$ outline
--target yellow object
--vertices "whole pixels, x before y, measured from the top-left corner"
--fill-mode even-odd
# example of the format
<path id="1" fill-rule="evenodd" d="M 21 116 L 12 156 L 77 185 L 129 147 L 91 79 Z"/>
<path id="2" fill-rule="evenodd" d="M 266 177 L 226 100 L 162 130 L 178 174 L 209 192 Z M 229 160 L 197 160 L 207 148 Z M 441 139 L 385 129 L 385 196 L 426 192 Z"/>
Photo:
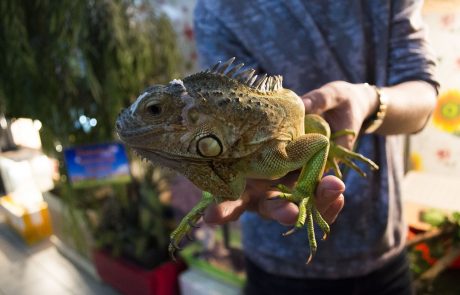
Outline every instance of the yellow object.
<path id="1" fill-rule="evenodd" d="M 452 89 L 443 93 L 439 96 L 437 104 L 433 114 L 433 122 L 435 126 L 446 132 L 453 132 L 460 129 L 460 90 L 456 89 Z"/>
<path id="2" fill-rule="evenodd" d="M 52 234 L 52 230 L 47 203 L 43 201 L 38 204 L 36 208 L 32 210 L 28 210 L 8 196 L 6 196 L 0 199 L 0 207 L 5 213 L 6 221 L 24 240 L 29 245 L 33 244 L 48 237 Z"/>
<path id="3" fill-rule="evenodd" d="M 422 157 L 419 153 L 415 152 L 414 152 L 410 154 L 409 170 L 416 171 L 422 171 L 424 170 L 423 165 L 423 161 Z"/>

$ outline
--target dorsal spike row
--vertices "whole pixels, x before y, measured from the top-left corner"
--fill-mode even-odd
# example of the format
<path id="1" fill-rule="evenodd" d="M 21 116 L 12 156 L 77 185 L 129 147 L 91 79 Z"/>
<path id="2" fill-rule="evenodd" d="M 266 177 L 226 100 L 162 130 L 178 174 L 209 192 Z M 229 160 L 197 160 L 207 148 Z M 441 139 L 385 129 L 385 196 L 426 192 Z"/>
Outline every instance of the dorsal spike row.
<path id="1" fill-rule="evenodd" d="M 232 65 L 236 57 L 232 57 L 223 64 L 220 61 L 211 68 L 204 72 L 221 74 L 245 84 L 250 87 L 258 90 L 264 92 L 276 91 L 282 88 L 282 76 L 278 75 L 272 76 L 267 76 L 267 73 L 260 76 L 254 75 L 256 71 L 253 69 L 249 68 L 239 72 L 244 66 L 244 62 L 233 66 Z"/>

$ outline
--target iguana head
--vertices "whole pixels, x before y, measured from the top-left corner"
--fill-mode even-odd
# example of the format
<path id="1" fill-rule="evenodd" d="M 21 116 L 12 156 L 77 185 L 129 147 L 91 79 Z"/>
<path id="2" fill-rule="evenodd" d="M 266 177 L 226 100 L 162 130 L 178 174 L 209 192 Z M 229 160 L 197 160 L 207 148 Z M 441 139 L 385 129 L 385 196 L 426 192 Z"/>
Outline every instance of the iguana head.
<path id="1" fill-rule="evenodd" d="M 186 106 L 185 97 L 185 89 L 183 83 L 179 80 L 173 80 L 167 85 L 155 85 L 148 88 L 143 91 L 132 105 L 125 109 L 120 113 L 116 122 L 116 130 L 121 140 L 126 144 L 134 149 L 142 157 L 150 159 L 165 156 L 158 154 L 164 151 L 170 151 L 172 156 L 177 152 L 178 144 L 177 140 L 182 136 L 185 130 L 182 117 L 182 110 Z M 175 147 L 169 145 L 169 143 L 174 143 Z"/>
<path id="2" fill-rule="evenodd" d="M 117 132 L 121 140 L 142 156 L 150 160 L 179 160 L 183 159 L 206 160 L 217 157 L 228 149 L 228 141 L 235 137 L 231 134 L 236 127 L 231 127 L 230 119 L 216 110 L 212 103 L 201 94 L 192 89 L 188 92 L 182 80 L 173 80 L 167 85 L 158 85 L 150 87 L 143 92 L 130 107 L 122 111 L 117 120 L 116 125 Z"/>

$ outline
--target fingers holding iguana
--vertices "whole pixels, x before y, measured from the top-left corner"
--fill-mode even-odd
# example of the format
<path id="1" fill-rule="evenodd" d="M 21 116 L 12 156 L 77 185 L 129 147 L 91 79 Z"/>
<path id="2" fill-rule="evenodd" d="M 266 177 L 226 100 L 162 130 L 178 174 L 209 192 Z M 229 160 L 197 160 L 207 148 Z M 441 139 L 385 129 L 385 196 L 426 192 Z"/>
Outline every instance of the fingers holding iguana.
<path id="1" fill-rule="evenodd" d="M 298 207 L 294 204 L 288 201 L 281 199 L 272 199 L 279 194 L 279 191 L 270 191 L 257 192 L 253 190 L 248 190 L 242 198 L 235 201 L 225 201 L 219 204 L 212 204 L 206 209 L 203 217 L 205 222 L 211 224 L 222 224 L 237 220 L 245 210 L 256 212 L 264 218 L 274 220 L 284 225 L 292 225 L 296 222 L 299 211 Z M 345 185 L 339 178 L 332 176 L 326 176 L 320 182 L 318 186 L 315 201 L 316 206 L 326 222 L 330 224 L 334 222 L 337 216 L 344 206 L 344 200 L 343 193 L 345 189 Z"/>
<path id="2" fill-rule="evenodd" d="M 203 219 L 206 223 L 211 224 L 224 224 L 232 221 L 236 221 L 246 209 L 247 207 L 242 199 L 240 199 L 233 201 L 225 201 L 218 204 L 211 204 L 204 212 Z"/>
<path id="3" fill-rule="evenodd" d="M 234 201 L 225 201 L 219 204 L 212 204 L 205 210 L 203 218 L 206 223 L 211 224 L 224 224 L 232 221 L 236 221 L 241 215 L 246 210 L 255 212 L 264 218 L 274 220 L 282 224 L 287 225 L 294 224 L 297 218 L 298 213 L 298 209 L 295 204 L 282 200 L 271 200 L 271 198 L 266 195 L 264 197 L 260 197 L 251 201 L 250 203 L 241 199 Z M 277 192 L 268 192 L 269 195 L 276 196 Z"/>
<path id="4" fill-rule="evenodd" d="M 354 84 L 343 81 L 333 81 L 322 86 L 301 96 L 305 106 L 305 110 L 307 114 L 321 114 L 329 124 L 333 132 L 339 131 L 344 129 L 351 130 L 358 134 L 365 119 L 375 111 L 376 97 L 375 90 L 371 87 L 365 84 Z M 335 139 L 336 143 L 349 149 L 353 147 L 356 138 L 350 134 L 345 134 Z"/>
<path id="5" fill-rule="evenodd" d="M 272 198 L 280 193 L 272 191 L 270 194 L 272 196 L 260 200 L 258 208 L 258 212 L 261 216 L 265 218 L 274 220 L 284 225 L 292 225 L 296 223 L 297 217 L 299 213 L 299 208 L 294 204 L 288 201 L 280 199 L 273 200 Z"/>
<path id="6" fill-rule="evenodd" d="M 342 180 L 332 175 L 328 175 L 323 178 L 318 185 L 316 192 L 315 204 L 320 213 L 322 213 L 326 211 L 332 203 L 336 201 L 342 195 L 345 190 L 345 185 Z"/>

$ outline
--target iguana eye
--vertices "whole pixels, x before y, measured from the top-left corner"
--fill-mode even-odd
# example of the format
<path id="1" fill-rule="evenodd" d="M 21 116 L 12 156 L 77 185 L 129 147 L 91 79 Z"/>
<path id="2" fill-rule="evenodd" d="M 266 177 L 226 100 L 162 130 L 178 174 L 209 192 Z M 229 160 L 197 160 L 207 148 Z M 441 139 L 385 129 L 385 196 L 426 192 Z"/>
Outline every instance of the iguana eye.
<path id="1" fill-rule="evenodd" d="M 161 114 L 162 110 L 161 106 L 157 104 L 151 104 L 153 105 L 148 105 L 147 107 L 147 111 L 148 111 L 150 115 L 157 116 Z"/>
<path id="2" fill-rule="evenodd" d="M 222 152 L 222 146 L 220 141 L 215 137 L 211 135 L 202 138 L 198 141 L 197 145 L 197 149 L 199 154 L 204 157 L 214 157 L 219 156 Z"/>

